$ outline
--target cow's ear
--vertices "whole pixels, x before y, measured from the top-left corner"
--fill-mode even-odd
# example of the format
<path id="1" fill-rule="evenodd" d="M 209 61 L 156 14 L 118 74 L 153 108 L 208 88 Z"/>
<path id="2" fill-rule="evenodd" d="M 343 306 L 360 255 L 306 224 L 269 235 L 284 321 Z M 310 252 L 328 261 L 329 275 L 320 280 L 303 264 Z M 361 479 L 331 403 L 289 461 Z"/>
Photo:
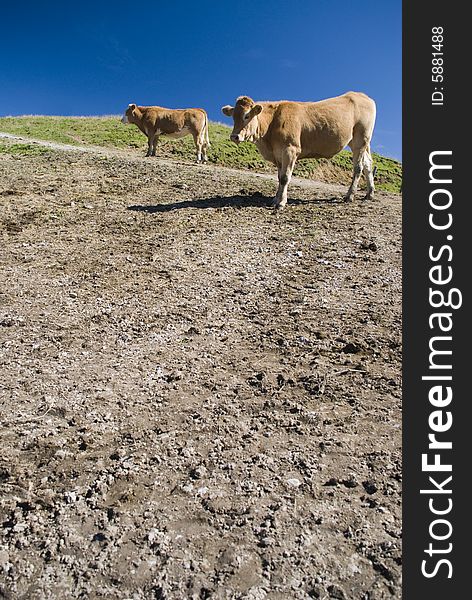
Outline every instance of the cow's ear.
<path id="1" fill-rule="evenodd" d="M 230 117 L 233 115 L 234 107 L 229 106 L 231 105 L 227 105 L 222 107 L 222 113 L 229 117 Z"/>
<path id="2" fill-rule="evenodd" d="M 129 108 L 132 110 L 136 109 L 137 105 L 133 103 L 131 103 L 130 105 L 129 103 Z"/>
<path id="3" fill-rule="evenodd" d="M 252 116 L 255 116 L 261 113 L 263 109 L 262 105 L 258 104 L 255 104 L 251 110 Z"/>

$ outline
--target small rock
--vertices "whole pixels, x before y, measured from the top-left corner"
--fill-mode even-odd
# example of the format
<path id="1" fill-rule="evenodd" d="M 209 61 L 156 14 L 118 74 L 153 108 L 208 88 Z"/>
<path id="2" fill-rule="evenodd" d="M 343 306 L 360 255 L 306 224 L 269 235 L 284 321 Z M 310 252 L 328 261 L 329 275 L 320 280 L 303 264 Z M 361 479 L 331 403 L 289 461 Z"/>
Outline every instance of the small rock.
<path id="1" fill-rule="evenodd" d="M 204 465 L 199 465 L 190 472 L 190 477 L 193 479 L 201 479 L 205 477 L 208 473 L 208 472 Z"/>
<path id="2" fill-rule="evenodd" d="M 352 476 L 348 479 L 342 481 L 343 485 L 348 488 L 354 488 L 358 486 L 359 485 Z"/>
<path id="3" fill-rule="evenodd" d="M 324 486 L 338 486 L 339 484 L 339 483 L 338 479 L 334 478 L 330 478 L 329 480 L 325 482 Z"/>
<path id="4" fill-rule="evenodd" d="M 377 493 L 378 489 L 376 485 L 373 481 L 369 480 L 362 482 L 362 484 L 365 490 L 368 494 L 372 494 Z"/>
<path id="5" fill-rule="evenodd" d="M 375 242 L 371 241 L 372 242 L 363 241 L 362 243 L 361 241 L 360 248 L 363 250 L 369 250 L 374 252 L 377 251 L 378 248 Z"/>
<path id="6" fill-rule="evenodd" d="M 354 354 L 360 352 L 360 347 L 354 343 L 350 342 L 349 341 L 341 350 L 341 352 L 346 353 Z"/>
<path id="7" fill-rule="evenodd" d="M 268 547 L 274 544 L 275 543 L 275 539 L 271 537 L 263 537 L 260 542 L 260 546 L 264 547 Z"/>
<path id="8" fill-rule="evenodd" d="M 150 529 L 147 536 L 148 542 L 152 545 L 154 544 L 161 539 L 162 535 L 160 531 L 155 528 L 151 528 L 153 529 Z"/>
<path id="9" fill-rule="evenodd" d="M 327 590 L 330 596 L 328 597 L 338 600 L 346 600 L 346 596 L 343 590 L 339 587 L 334 585 L 330 585 Z"/>

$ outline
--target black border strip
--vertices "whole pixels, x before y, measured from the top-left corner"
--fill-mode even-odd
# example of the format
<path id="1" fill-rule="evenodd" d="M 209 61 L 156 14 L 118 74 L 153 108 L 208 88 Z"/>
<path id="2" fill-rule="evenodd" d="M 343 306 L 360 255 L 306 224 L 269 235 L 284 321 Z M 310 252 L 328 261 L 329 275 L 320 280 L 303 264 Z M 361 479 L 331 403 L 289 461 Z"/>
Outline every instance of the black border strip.
<path id="1" fill-rule="evenodd" d="M 457 2 L 403 2 L 403 228 L 404 246 L 403 255 L 404 373 L 403 418 L 404 468 L 403 525 L 404 529 L 403 596 L 406 600 L 450 600 L 469 597 L 467 539 L 471 528 L 467 509 L 471 505 L 466 487 L 472 479 L 467 462 L 471 452 L 467 441 L 472 438 L 469 415 L 470 394 L 466 382 L 466 372 L 471 369 L 469 343 L 472 332 L 467 306 L 466 276 L 471 270 L 466 240 L 472 235 L 467 231 L 470 195 L 465 192 L 465 176 L 472 167 L 465 164 L 470 150 L 466 149 L 472 103 L 467 90 L 470 71 L 468 60 L 470 53 L 466 28 L 465 6 Z M 433 45 L 433 27 L 443 27 L 443 82 L 433 82 Z M 453 288 L 451 304 L 458 304 L 462 293 L 461 308 L 431 307 L 430 290 L 442 291 L 447 302 L 448 294 Z M 437 440 L 452 442 L 452 448 L 428 449 L 433 428 L 446 427 L 452 417 L 452 427 L 435 435 Z M 426 453 L 430 464 L 436 460 L 452 465 L 452 471 L 424 471 L 421 456 Z M 439 317 L 431 317 L 435 313 L 449 313 L 441 322 L 444 328 L 451 326 L 450 332 L 440 331 Z M 443 91 L 443 104 L 432 104 L 433 91 Z M 450 170 L 438 168 L 430 173 L 431 162 L 453 166 Z M 450 350 L 453 354 L 431 355 L 430 342 L 434 349 Z M 423 380 L 423 376 L 450 376 L 451 380 Z M 434 224 L 444 225 L 452 220 L 447 229 L 435 229 L 429 221 L 431 213 Z M 451 198 L 450 208 L 436 209 L 430 204 L 448 204 Z M 432 283 L 431 278 L 443 280 L 453 275 L 448 283 Z M 446 405 L 447 387 L 451 388 L 452 400 Z M 441 304 L 440 295 L 435 294 L 432 301 Z M 434 515 L 431 510 L 444 511 L 450 512 Z M 438 492 L 420 494 L 421 489 Z M 452 368 L 431 368 L 434 364 Z M 431 533 L 444 539 L 435 541 Z M 440 94 L 435 95 L 436 102 L 440 102 Z M 429 390 L 437 385 L 436 393 Z"/>

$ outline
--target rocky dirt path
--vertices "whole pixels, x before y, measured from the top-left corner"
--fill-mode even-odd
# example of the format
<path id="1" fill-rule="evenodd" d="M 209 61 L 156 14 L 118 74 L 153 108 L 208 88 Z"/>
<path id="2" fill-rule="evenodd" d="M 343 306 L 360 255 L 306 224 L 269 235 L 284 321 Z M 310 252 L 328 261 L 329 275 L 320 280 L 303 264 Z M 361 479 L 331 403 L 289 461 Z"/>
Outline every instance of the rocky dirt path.
<path id="1" fill-rule="evenodd" d="M 74 145 L 54 142 L 23 136 L 0 132 L 0 138 L 18 142 L 32 144 L 58 151 L 79 152 L 84 152 L 109 157 L 125 158 L 129 160 L 139 160 L 143 158 L 142 153 L 131 149 L 121 150 L 121 149 L 90 145 L 86 146 L 82 145 Z M 310 189 L 324 189 L 324 185 L 329 190 L 338 192 L 340 186 L 333 186 L 322 182 L 318 182 L 303 178 L 293 177 L 291 182 L 300 187 Z M 183 164 L 187 167 L 196 164 L 187 161 L 181 162 L 160 157 L 152 157 L 151 160 L 158 165 L 160 164 L 170 166 L 177 164 Z M 274 175 L 269 173 L 258 173 L 247 171 L 243 172 L 248 177 L 268 181 L 274 181 Z M 237 169 L 215 165 L 211 165 L 213 169 L 240 176 L 242 172 Z"/>
<path id="2" fill-rule="evenodd" d="M 388 599 L 401 597 L 401 208 L 400 196 L 380 193 L 376 202 L 339 203 L 343 188 L 299 180 L 291 186 L 288 209 L 277 215 L 265 207 L 275 190 L 275 178 L 215 167 L 148 159 L 118 151 L 73 149 L 52 148 L 37 156 L 0 155 L 0 446 L 0 595 L 5 598 L 230 599 Z"/>

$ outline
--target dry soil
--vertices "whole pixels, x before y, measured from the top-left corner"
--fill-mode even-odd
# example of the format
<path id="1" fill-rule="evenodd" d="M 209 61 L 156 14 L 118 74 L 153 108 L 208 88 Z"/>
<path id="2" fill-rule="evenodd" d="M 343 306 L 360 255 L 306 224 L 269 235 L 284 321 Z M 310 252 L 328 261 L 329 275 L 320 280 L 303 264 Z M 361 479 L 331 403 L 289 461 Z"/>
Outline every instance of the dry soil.
<path id="1" fill-rule="evenodd" d="M 0 154 L 0 363 L 1 367 L 0 550 L 0 599 L 299 599 L 377 600 L 401 597 L 401 201 L 398 195 L 380 193 L 374 202 L 341 203 L 343 188 L 305 181 L 293 181 L 286 210 L 277 214 L 266 207 L 275 190 L 275 178 L 215 167 L 160 160 L 119 152 L 50 148 L 35 156 Z"/>

